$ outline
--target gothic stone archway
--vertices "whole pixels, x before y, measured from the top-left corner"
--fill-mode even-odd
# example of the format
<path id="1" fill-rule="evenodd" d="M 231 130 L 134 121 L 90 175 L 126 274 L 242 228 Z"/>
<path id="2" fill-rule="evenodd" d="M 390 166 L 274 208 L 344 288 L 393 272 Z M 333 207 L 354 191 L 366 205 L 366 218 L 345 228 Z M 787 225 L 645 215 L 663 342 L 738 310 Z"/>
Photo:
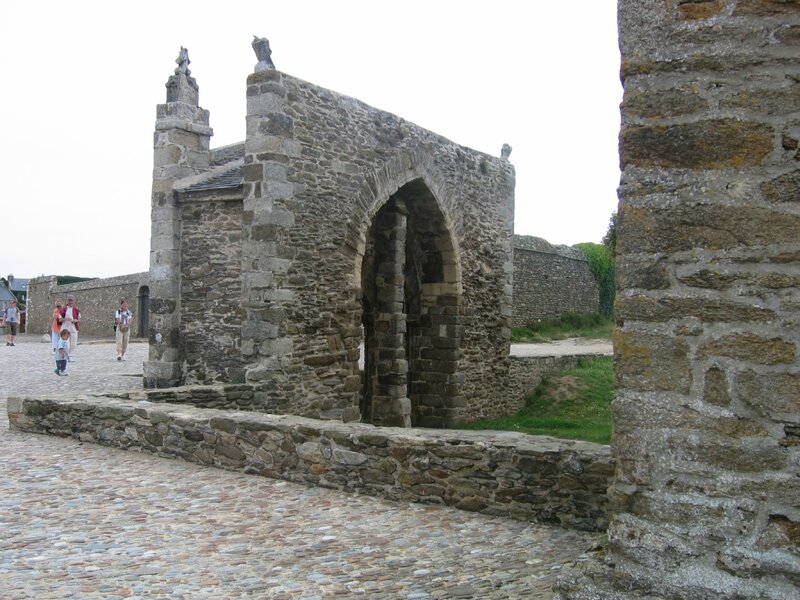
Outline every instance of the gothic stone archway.
<path id="1" fill-rule="evenodd" d="M 459 314 L 460 302 L 457 259 L 450 233 L 434 196 L 422 179 L 415 179 L 401 187 L 377 212 L 370 227 L 361 269 L 364 339 L 364 368 L 360 407 L 363 421 L 386 426 L 447 426 L 452 424 L 462 378 L 458 368 L 461 328 Z"/>

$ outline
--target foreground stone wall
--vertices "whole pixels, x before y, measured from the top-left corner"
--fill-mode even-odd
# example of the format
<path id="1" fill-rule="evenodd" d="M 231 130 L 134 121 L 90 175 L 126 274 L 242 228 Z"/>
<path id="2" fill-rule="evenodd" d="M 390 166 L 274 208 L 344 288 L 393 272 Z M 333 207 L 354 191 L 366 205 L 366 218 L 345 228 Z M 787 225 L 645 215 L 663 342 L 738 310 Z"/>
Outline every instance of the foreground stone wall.
<path id="1" fill-rule="evenodd" d="M 543 319 L 556 318 L 565 313 L 596 313 L 599 308 L 599 294 L 597 282 L 590 269 L 585 255 L 578 249 L 565 246 L 555 246 L 543 239 L 530 236 L 514 235 L 513 314 L 513 326 L 518 327 Z"/>
<path id="2" fill-rule="evenodd" d="M 59 435 L 129 449 L 146 451 L 237 471 L 397 500 L 445 504 L 462 509 L 589 530 L 603 529 L 606 524 L 607 497 L 605 491 L 613 471 L 607 446 L 512 433 L 406 429 L 319 421 L 301 418 L 215 410 L 103 398 L 54 401 L 9 398 L 8 413 L 12 427 L 27 431 Z"/>
<path id="3" fill-rule="evenodd" d="M 614 572 L 594 572 L 593 580 L 576 577 L 561 587 L 573 598 L 800 598 L 800 209 L 800 153 L 800 3 L 795 1 L 721 0 L 704 2 L 620 0 L 619 13 L 624 98 L 620 151 L 623 170 L 619 210 L 616 363 L 613 452 L 618 465 L 611 493 L 615 513 L 610 524 L 608 557 Z"/>
<path id="4" fill-rule="evenodd" d="M 28 333 L 38 335 L 50 332 L 52 313 L 56 300 L 65 301 L 67 294 L 72 294 L 75 298 L 75 303 L 81 310 L 80 334 L 89 337 L 103 337 L 113 339 L 115 335 L 113 329 L 114 315 L 122 298 L 126 298 L 137 322 L 131 334 L 140 337 L 147 334 L 142 333 L 142 318 L 146 319 L 148 272 L 107 278 L 95 279 L 71 284 L 57 285 L 55 276 L 43 276 L 31 279 L 29 283 L 28 315 L 29 321 Z M 141 314 L 144 306 L 145 314 Z"/>

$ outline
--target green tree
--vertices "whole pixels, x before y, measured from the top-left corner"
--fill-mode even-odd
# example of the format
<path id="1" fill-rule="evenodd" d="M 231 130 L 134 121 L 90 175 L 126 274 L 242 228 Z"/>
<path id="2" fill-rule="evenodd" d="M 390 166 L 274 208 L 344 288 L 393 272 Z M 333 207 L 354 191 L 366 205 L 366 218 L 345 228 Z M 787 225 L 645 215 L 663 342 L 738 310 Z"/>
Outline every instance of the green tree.
<path id="1" fill-rule="evenodd" d="M 603 245 L 605 245 L 612 257 L 616 257 L 617 232 L 618 218 L 618 214 L 615 210 L 611 215 L 607 231 L 602 240 Z"/>
<path id="2" fill-rule="evenodd" d="M 598 284 L 599 294 L 599 313 L 610 318 L 613 314 L 613 308 L 615 296 L 615 263 L 616 245 L 617 213 L 613 212 L 611 216 L 606 234 L 604 235 L 602 244 L 588 242 L 574 245 L 583 252 L 587 259 L 590 268 Z"/>

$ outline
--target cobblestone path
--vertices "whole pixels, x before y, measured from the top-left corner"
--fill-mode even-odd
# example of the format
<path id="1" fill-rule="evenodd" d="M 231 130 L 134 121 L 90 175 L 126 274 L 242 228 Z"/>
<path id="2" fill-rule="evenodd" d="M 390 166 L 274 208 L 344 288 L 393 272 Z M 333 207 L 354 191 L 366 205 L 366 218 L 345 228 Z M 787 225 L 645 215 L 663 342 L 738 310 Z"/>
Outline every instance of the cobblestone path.
<path id="1" fill-rule="evenodd" d="M 180 599 L 271 598 L 311 599 L 336 598 L 548 598 L 550 585 L 562 566 L 585 560 L 600 536 L 479 515 L 439 506 L 404 504 L 203 467 L 159 457 L 9 430 L 6 415 L 7 396 L 127 391 L 138 388 L 146 345 L 133 344 L 128 361 L 116 362 L 112 343 L 81 344 L 65 379 L 56 376 L 47 344 L 24 340 L 13 347 L 0 347 L 0 595 L 4 599 L 176 598 Z"/>

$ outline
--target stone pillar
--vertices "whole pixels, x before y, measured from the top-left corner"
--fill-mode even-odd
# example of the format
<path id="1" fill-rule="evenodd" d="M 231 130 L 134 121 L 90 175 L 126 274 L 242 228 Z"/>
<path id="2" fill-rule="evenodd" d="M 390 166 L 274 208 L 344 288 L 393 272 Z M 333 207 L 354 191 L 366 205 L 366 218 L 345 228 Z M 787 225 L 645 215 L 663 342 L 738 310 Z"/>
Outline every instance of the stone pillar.
<path id="1" fill-rule="evenodd" d="M 300 156 L 301 145 L 294 137 L 294 120 L 285 112 L 286 94 L 280 71 L 269 69 L 251 74 L 247 80 L 247 131 L 245 148 L 243 223 L 242 306 L 246 313 L 242 325 L 242 352 L 249 364 L 245 376 L 248 382 L 272 380 L 278 387 L 289 379 L 284 371 L 293 350 L 293 340 L 287 327 L 287 310 L 295 300 L 295 294 L 288 280 L 288 272 L 295 255 L 295 248 L 287 239 L 287 235 L 294 225 L 299 200 L 295 198 L 294 185 L 286 179 L 290 159 Z"/>
<path id="2" fill-rule="evenodd" d="M 181 384 L 181 363 L 179 339 L 180 315 L 180 212 L 173 189 L 176 180 L 205 171 L 209 165 L 209 146 L 212 130 L 209 126 L 209 112 L 198 106 L 199 89 L 195 79 L 177 69 L 167 82 L 167 103 L 158 105 L 154 141 L 154 164 L 151 209 L 150 294 L 149 360 L 144 363 L 144 387 L 167 387 Z"/>
<path id="3" fill-rule="evenodd" d="M 391 201 L 392 205 L 376 217 L 378 221 L 376 231 L 376 308 L 374 332 L 376 360 L 374 364 L 376 369 L 372 399 L 372 422 L 384 426 L 411 427 L 411 403 L 408 397 L 408 363 L 406 353 L 407 316 L 404 311 L 407 216 L 402 201 Z"/>
<path id="4" fill-rule="evenodd" d="M 620 151 L 623 170 L 619 212 L 615 348 L 616 380 L 612 450 L 618 467 L 609 493 L 615 510 L 609 528 L 608 569 L 600 568 L 560 583 L 560 598 L 778 599 L 800 597 L 800 233 L 800 168 L 798 148 L 800 137 L 800 2 L 772 0 L 705 1 L 619 0 L 619 15 L 624 93 Z"/>

